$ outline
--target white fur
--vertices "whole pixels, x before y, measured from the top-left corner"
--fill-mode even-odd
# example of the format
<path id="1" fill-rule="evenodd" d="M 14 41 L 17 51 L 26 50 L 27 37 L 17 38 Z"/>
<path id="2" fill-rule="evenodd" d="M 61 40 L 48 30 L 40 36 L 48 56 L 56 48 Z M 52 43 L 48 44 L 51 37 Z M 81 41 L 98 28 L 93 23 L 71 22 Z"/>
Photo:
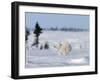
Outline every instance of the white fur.
<path id="1" fill-rule="evenodd" d="M 68 42 L 64 41 L 64 42 L 56 44 L 54 47 L 55 47 L 60 55 L 67 55 L 70 51 L 70 44 Z"/>

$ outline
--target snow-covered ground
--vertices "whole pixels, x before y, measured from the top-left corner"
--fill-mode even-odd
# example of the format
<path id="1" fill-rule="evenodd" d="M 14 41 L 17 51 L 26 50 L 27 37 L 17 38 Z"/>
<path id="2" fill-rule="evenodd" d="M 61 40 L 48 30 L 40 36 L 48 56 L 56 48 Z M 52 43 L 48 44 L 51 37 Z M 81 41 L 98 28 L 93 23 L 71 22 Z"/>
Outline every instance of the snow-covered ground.
<path id="1" fill-rule="evenodd" d="M 44 32 L 40 34 L 39 40 L 40 44 L 38 45 L 42 44 L 42 45 L 46 42 L 48 42 L 49 46 L 49 49 L 45 49 L 39 50 L 41 49 L 34 47 L 36 46 L 32 46 L 33 43 L 35 39 L 34 35 L 31 31 L 31 33 L 28 37 L 28 41 L 26 43 L 26 62 L 25 67 L 28 68 L 33 68 L 46 67 L 67 66 L 73 66 L 88 65 L 89 63 L 89 32 L 73 32 L 57 31 L 42 31 Z M 58 43 L 64 42 L 62 41 L 67 41 L 71 46 L 71 50 L 68 54 L 64 55 L 59 54 L 57 50 L 53 47 Z"/>

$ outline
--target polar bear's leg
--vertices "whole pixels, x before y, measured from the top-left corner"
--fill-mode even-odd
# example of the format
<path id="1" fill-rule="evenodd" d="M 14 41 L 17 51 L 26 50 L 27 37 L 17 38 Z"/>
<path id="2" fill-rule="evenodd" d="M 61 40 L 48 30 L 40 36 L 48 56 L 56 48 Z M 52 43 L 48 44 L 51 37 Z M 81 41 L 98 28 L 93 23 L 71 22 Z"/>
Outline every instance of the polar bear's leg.
<path id="1" fill-rule="evenodd" d="M 63 55 L 66 55 L 67 53 L 67 48 L 65 47 L 64 46 Z"/>

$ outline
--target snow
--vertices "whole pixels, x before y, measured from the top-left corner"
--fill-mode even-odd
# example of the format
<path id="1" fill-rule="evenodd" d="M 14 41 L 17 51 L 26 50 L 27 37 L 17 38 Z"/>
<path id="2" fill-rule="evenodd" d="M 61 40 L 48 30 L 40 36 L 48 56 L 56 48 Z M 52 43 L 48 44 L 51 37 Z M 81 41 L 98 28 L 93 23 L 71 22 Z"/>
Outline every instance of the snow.
<path id="1" fill-rule="evenodd" d="M 33 68 L 46 67 L 67 66 L 74 66 L 89 65 L 89 32 L 73 32 L 57 31 L 42 31 L 44 32 L 40 34 L 39 41 L 39 46 L 45 44 L 45 42 L 48 42 L 50 48 L 48 49 L 44 49 L 40 50 L 40 48 L 35 48 L 37 47 L 33 46 L 32 45 L 35 40 L 35 36 L 31 31 L 31 33 L 28 37 L 28 41 L 26 43 L 26 62 L 25 67 L 28 68 Z M 64 41 L 67 41 L 71 46 L 72 47 L 70 52 L 69 53 L 65 55 L 59 54 L 59 53 L 54 47 L 56 44 L 61 43 Z"/>

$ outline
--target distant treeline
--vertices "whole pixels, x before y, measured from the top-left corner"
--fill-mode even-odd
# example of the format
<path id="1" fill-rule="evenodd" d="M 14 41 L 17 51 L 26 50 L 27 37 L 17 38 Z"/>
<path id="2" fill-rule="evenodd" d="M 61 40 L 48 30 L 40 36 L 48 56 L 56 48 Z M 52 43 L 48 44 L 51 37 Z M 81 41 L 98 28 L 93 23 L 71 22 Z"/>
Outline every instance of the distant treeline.
<path id="1" fill-rule="evenodd" d="M 75 28 L 56 28 L 58 27 L 54 28 L 53 27 L 49 28 L 41 28 L 44 30 L 50 31 L 48 30 L 57 31 L 77 31 L 75 32 L 80 31 L 88 31 L 88 29 Z"/>
<path id="2" fill-rule="evenodd" d="M 87 29 L 75 28 L 67 28 L 63 27 L 63 28 L 52 27 L 50 28 L 42 28 L 43 30 L 50 31 L 72 31 L 76 32 L 81 31 L 90 31 Z M 29 30 L 34 30 L 34 28 L 32 29 L 30 29 L 26 27 L 26 30 L 31 31 Z"/>

